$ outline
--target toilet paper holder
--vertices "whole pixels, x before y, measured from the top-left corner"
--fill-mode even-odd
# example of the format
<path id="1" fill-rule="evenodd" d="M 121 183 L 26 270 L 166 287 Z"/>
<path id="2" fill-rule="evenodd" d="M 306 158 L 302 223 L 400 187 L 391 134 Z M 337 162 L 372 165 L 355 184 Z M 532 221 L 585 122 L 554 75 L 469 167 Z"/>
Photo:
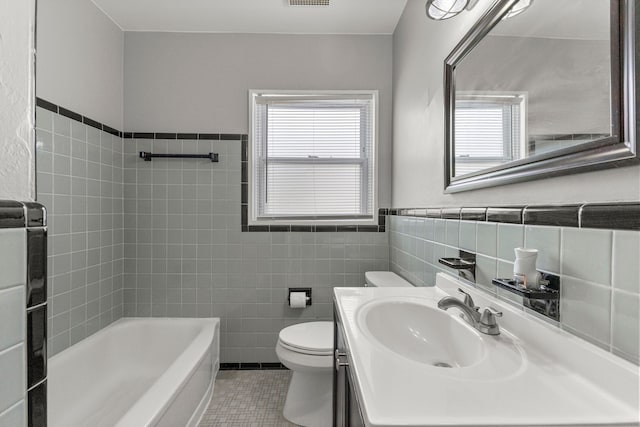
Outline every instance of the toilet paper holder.
<path id="1" fill-rule="evenodd" d="M 287 301 L 289 306 L 290 305 L 290 301 L 291 293 L 294 292 L 304 292 L 306 295 L 306 306 L 310 306 L 312 303 L 312 289 L 310 288 L 288 288 L 288 296 Z"/>

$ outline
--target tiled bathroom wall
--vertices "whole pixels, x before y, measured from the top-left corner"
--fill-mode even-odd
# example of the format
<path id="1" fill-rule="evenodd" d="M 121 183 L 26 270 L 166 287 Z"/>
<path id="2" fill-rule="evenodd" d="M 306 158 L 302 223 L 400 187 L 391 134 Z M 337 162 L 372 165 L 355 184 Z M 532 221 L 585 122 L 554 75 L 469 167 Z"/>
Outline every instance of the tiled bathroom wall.
<path id="1" fill-rule="evenodd" d="M 36 203 L 0 200 L 0 343 L 0 370 L 3 374 L 3 379 L 0 389 L 0 426 L 35 426 L 46 425 L 46 388 L 47 384 L 46 351 L 46 314 L 47 310 L 46 291 L 46 248 L 47 244 L 46 215 L 42 206 Z"/>
<path id="2" fill-rule="evenodd" d="M 0 425 L 24 425 L 26 412 L 25 392 L 27 388 L 26 383 L 26 368 L 25 364 L 26 356 L 25 312 L 26 302 L 26 228 L 13 228 L 11 229 L 0 229 L 0 284 L 0 371 L 7 374 L 3 378 L 3 384 L 0 388 Z"/>
<path id="3" fill-rule="evenodd" d="M 221 349 L 223 362 L 278 362 L 274 349 L 279 330 L 290 324 L 311 319 L 332 320 L 331 291 L 334 286 L 359 286 L 364 284 L 364 271 L 389 268 L 387 232 L 241 232 L 241 135 L 217 134 L 168 134 L 166 140 L 155 134 L 123 134 L 85 117 L 39 99 L 37 111 L 37 198 L 49 209 L 49 330 L 50 356 L 81 340 L 123 316 L 221 317 Z M 219 153 L 218 163 L 200 159 L 155 159 L 149 163 L 139 157 L 140 150 L 158 153 Z M 312 287 L 313 306 L 293 311 L 286 306 L 288 287 Z"/>
<path id="4" fill-rule="evenodd" d="M 38 106 L 36 113 L 37 163 L 37 200 L 47 207 L 49 215 L 49 335 L 49 357 L 88 336 L 121 317 L 123 312 L 122 287 L 123 231 L 122 138 L 97 128 L 96 122 L 61 108 L 59 114 Z"/>
<path id="5" fill-rule="evenodd" d="M 288 325 L 307 320 L 332 320 L 332 287 L 363 285 L 365 271 L 392 269 L 420 287 L 433 285 L 436 272 L 448 270 L 437 261 L 443 256 L 457 256 L 459 248 L 477 254 L 477 287 L 519 305 L 519 298 L 492 285 L 491 278 L 512 276 L 515 246 L 539 248 L 538 269 L 561 276 L 562 290 L 560 327 L 633 362 L 639 363 L 638 314 L 640 307 L 640 231 L 618 229 L 616 217 L 596 206 L 595 224 L 577 220 L 575 206 L 559 211 L 566 224 L 556 226 L 523 224 L 522 218 L 490 221 L 473 210 L 465 217 L 439 209 L 437 217 L 390 215 L 385 232 L 336 232 L 318 228 L 315 232 L 242 231 L 241 204 L 242 134 L 124 134 L 72 112 L 40 101 L 37 111 L 37 199 L 49 209 L 49 355 L 53 355 L 123 316 L 221 317 L 221 361 L 227 363 L 278 362 L 274 350 L 279 330 Z M 312 287 L 313 306 L 303 309 L 290 309 L 286 304 L 288 287 Z M 219 154 L 219 163 L 201 159 L 154 159 L 148 162 L 140 158 L 138 152 Z M 637 205 L 628 214 L 637 223 Z"/>
<path id="6" fill-rule="evenodd" d="M 521 298 L 491 284 L 493 277 L 510 278 L 513 274 L 514 248 L 523 247 L 539 249 L 538 269 L 561 276 L 561 302 L 560 327 L 603 348 L 638 364 L 640 360 L 639 327 L 640 299 L 640 231 L 586 228 L 571 227 L 513 224 L 494 222 L 400 216 L 390 216 L 390 229 L 391 269 L 418 286 L 433 286 L 436 272 L 445 271 L 458 275 L 437 261 L 442 257 L 457 257 L 459 248 L 477 254 L 476 287 L 500 298 L 522 305 Z"/>
<path id="7" fill-rule="evenodd" d="M 364 271 L 388 268 L 388 235 L 383 232 L 241 232 L 241 135 L 207 135 L 205 139 L 124 139 L 124 191 L 125 233 L 124 288 L 125 316 L 156 316 L 221 317 L 221 362 L 278 362 L 274 348 L 279 331 L 285 326 L 303 321 L 332 319 L 332 287 L 337 286 L 361 286 L 364 282 Z M 147 162 L 138 157 L 140 151 L 159 153 L 219 153 L 219 163 L 203 159 L 157 159 Z M 313 305 L 304 309 L 292 309 L 287 306 L 288 287 L 312 287 Z M 174 138 L 193 138 L 197 136 L 177 134 Z"/>

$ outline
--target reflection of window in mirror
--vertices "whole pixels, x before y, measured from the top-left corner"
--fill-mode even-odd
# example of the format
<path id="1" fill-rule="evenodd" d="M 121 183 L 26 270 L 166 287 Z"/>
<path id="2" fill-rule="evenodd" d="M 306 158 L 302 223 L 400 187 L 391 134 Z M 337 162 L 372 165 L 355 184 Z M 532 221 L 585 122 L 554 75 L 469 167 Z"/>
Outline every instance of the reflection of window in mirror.
<path id="1" fill-rule="evenodd" d="M 636 33 L 634 5 L 640 0 L 538 0 L 527 2 L 512 0 L 496 0 L 491 8 L 478 21 L 445 60 L 445 192 L 450 193 L 584 171 L 635 164 L 640 160 L 635 135 L 636 119 L 634 91 L 635 63 L 633 37 Z M 515 15 L 515 5 L 522 6 L 521 13 Z"/>
<path id="2" fill-rule="evenodd" d="M 472 93 L 456 92 L 455 122 L 455 175 L 460 176 L 491 168 L 513 160 L 524 158 L 532 154 L 536 147 L 527 141 L 527 121 L 526 94 L 522 93 L 504 92 Z"/>

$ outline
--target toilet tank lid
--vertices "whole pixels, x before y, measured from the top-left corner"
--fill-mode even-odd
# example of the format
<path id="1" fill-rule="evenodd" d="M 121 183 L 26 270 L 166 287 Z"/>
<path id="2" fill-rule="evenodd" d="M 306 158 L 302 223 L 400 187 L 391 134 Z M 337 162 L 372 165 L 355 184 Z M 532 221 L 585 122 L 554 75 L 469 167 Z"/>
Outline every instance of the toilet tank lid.
<path id="1" fill-rule="evenodd" d="M 413 285 L 404 279 L 393 272 L 387 271 L 370 271 L 365 273 L 365 279 L 368 286 L 377 287 L 408 287 Z"/>

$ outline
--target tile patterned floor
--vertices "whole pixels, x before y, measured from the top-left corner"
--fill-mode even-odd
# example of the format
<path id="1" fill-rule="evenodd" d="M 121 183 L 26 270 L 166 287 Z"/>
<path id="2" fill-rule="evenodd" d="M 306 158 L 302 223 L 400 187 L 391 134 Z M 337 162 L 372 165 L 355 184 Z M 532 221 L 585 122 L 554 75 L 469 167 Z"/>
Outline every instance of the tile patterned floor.
<path id="1" fill-rule="evenodd" d="M 286 427 L 292 427 L 297 426 L 289 422 L 282 416 L 282 412 L 292 371 L 286 370 L 253 370 L 237 371 L 231 370 L 219 372 L 215 382 L 213 397 L 201 420 L 200 427 Z"/>

